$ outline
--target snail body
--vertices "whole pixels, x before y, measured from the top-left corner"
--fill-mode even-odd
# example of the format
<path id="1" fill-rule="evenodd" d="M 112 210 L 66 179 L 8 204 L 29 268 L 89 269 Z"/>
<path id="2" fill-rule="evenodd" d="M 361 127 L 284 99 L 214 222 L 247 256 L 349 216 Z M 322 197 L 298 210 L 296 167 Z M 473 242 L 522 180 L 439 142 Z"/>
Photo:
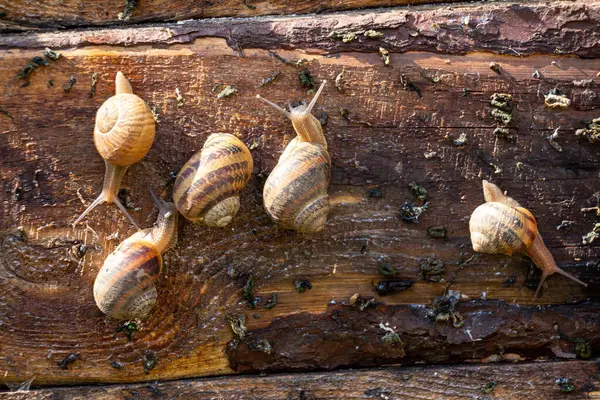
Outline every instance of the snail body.
<path id="1" fill-rule="evenodd" d="M 483 253 L 511 255 L 515 252 L 523 253 L 530 257 L 537 267 L 542 270 L 542 276 L 535 294 L 536 299 L 546 279 L 555 273 L 559 273 L 580 284 L 587 285 L 558 267 L 553 257 L 545 245 L 538 231 L 536 220 L 530 212 L 513 199 L 505 195 L 498 186 L 483 180 L 484 195 L 486 202 L 475 209 L 470 218 L 469 227 L 474 251 Z"/>
<path id="2" fill-rule="evenodd" d="M 289 118 L 298 136 L 289 143 L 280 157 L 277 164 L 265 182 L 263 193 L 264 206 L 270 217 L 284 228 L 309 233 L 323 231 L 330 208 L 328 193 L 328 189 L 331 173 L 331 159 L 327 150 L 327 143 L 320 122 L 312 115 L 311 111 L 323 89 L 326 82 L 324 81 L 308 106 L 304 104 L 297 107 L 291 107 L 289 112 L 268 100 L 257 95 L 258 98 L 275 108 Z"/>
<path id="3" fill-rule="evenodd" d="M 246 145 L 239 139 L 231 134 L 217 133 L 209 136 L 201 151 L 195 154 L 188 160 L 179 173 L 175 182 L 173 193 L 176 206 L 180 213 L 187 219 L 196 223 L 202 223 L 212 227 L 225 227 L 237 213 L 240 207 L 239 192 L 243 190 L 250 179 L 253 168 L 253 161 L 252 156 Z"/>
<path id="4" fill-rule="evenodd" d="M 139 231 L 122 242 L 106 259 L 95 280 L 93 288 L 94 298 L 99 309 L 108 316 L 120 320 L 139 318 L 144 319 L 155 305 L 157 298 L 156 281 L 160 275 L 163 263 L 162 254 L 174 245 L 177 240 L 177 212 L 174 203 L 159 201 L 155 199 L 159 206 L 159 215 L 154 227 Z"/>
<path id="5" fill-rule="evenodd" d="M 102 192 L 94 201 L 77 219 L 73 224 L 74 226 L 98 205 L 104 203 L 115 203 L 137 229 L 141 229 L 120 201 L 117 195 L 123 178 L 129 166 L 141 160 L 148 152 L 153 142 L 155 133 L 155 121 L 153 115 L 148 106 L 142 99 L 134 94 L 130 84 L 122 73 L 118 72 L 115 79 L 116 83 L 116 94 L 104 102 L 97 112 L 94 133 L 94 141 L 96 149 L 105 161 L 105 176 Z"/>

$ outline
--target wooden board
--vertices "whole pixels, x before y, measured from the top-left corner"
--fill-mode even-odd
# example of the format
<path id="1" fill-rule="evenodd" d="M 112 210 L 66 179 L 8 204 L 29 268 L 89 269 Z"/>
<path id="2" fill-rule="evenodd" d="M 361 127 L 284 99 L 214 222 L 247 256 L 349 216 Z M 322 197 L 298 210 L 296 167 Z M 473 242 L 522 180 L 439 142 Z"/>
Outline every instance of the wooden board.
<path id="1" fill-rule="evenodd" d="M 384 41 L 344 43 L 330 39 L 332 16 L 316 20 L 298 17 L 234 21 L 225 20 L 178 25 L 5 36 L 0 39 L 0 103 L 13 117 L 0 114 L 0 172 L 3 177 L 0 270 L 0 381 L 14 384 L 34 376 L 40 385 L 92 382 L 129 382 L 255 371 L 301 370 L 394 364 L 475 362 L 572 358 L 578 341 L 597 349 L 599 342 L 598 242 L 583 247 L 581 239 L 598 219 L 580 208 L 594 206 L 592 196 L 598 189 L 600 147 L 574 135 L 582 121 L 598 117 L 598 59 L 592 58 L 598 50 L 599 5 L 554 3 L 550 18 L 545 3 L 514 7 L 502 4 L 458 8 L 440 15 L 432 10 L 381 12 L 375 19 L 386 34 Z M 139 325 L 132 341 L 115 331 L 120 324 L 103 316 L 94 304 L 91 287 L 105 256 L 134 231 L 115 206 L 101 206 L 74 230 L 70 224 L 102 187 L 103 163 L 93 145 L 91 134 L 97 109 L 114 91 L 113 78 L 119 70 L 131 79 L 134 91 L 158 111 L 157 138 L 147 157 L 128 171 L 124 184 L 136 209 L 132 215 L 145 226 L 151 226 L 156 214 L 146 188 L 150 185 L 164 197 L 171 197 L 172 173 L 176 173 L 212 132 L 232 132 L 251 146 L 256 170 L 242 198 L 242 210 L 230 227 L 218 231 L 182 222 L 178 247 L 165 255 L 166 273 L 159 283 L 159 303 L 150 318 Z M 258 93 L 279 103 L 308 97 L 297 76 L 307 67 L 317 83 L 329 81 L 314 115 L 327 114 L 326 133 L 334 166 L 330 191 L 333 208 L 324 233 L 308 237 L 276 228 L 262 209 L 261 186 L 294 133 L 288 121 L 253 98 Z M 525 283 L 540 274 L 525 257 L 475 255 L 470 246 L 467 223 L 470 214 L 483 200 L 480 183 L 483 178 L 493 180 L 533 212 L 539 222 L 540 231 L 560 266 L 591 285 L 587 289 L 556 275 L 549 280 L 539 301 Z M 458 309 L 465 320 L 460 328 L 424 316 L 433 299 L 451 289 L 467 295 Z M 490 96 L 505 91 L 515 98 L 511 131 L 518 137 L 514 144 L 495 137 Z M 415 201 L 406 185 L 413 180 L 425 186 L 431 206 L 416 224 L 402 222 L 397 215 L 405 200 Z M 377 296 L 371 283 L 384 279 L 377 273 L 381 263 L 390 263 L 401 276 L 417 282 L 410 290 L 385 297 Z M 61 60 L 36 70 L 25 88 L 15 74 L 47 45 L 63 52 Z M 265 301 L 275 292 L 279 299 L 275 309 L 249 309 L 239 296 L 250 272 L 256 279 L 255 294 Z M 419 279 L 420 260 L 435 257 L 445 262 L 444 282 L 434 283 Z M 569 110 L 547 110 L 542 97 L 552 88 L 562 89 L 573 102 Z M 248 339 L 236 344 L 225 315 L 247 316 Z M 349 13 L 334 17 L 359 31 L 372 27 L 373 15 Z M 381 304 L 361 311 L 347 303 L 355 293 L 374 298 Z M 481 23 L 463 23 L 463 15 L 486 19 L 486 25 L 499 27 L 498 34 L 480 35 Z M 380 324 L 394 328 L 404 343 L 389 346 L 380 340 L 387 332 Z M 450 231 L 446 240 L 429 238 L 426 228 L 442 224 Z M 436 34 L 411 36 L 412 21 L 423 27 L 437 25 Z M 300 277 L 311 280 L 314 289 L 302 294 L 296 293 L 293 282 Z M 150 351 L 158 357 L 158 365 L 146 374 L 142 359 Z M 217 94 L 227 84 L 239 89 L 231 98 L 217 99 Z M 391 65 L 385 67 L 378 52 L 380 45 L 391 49 Z M 546 140 L 558 127 L 561 153 Z M 281 74 L 275 82 L 261 89 L 260 81 L 278 70 Z M 344 70 L 345 92 L 336 91 L 333 81 Z M 80 357 L 65 370 L 57 365 L 72 353 Z M 89 97 L 92 73 L 99 72 L 96 95 Z M 283 63 L 273 52 L 289 60 L 308 59 L 301 67 Z M 88 250 L 80 261 L 71 254 L 82 242 Z M 556 230 L 562 220 L 574 221 L 571 231 Z M 72 75 L 78 81 L 67 94 L 62 87 Z M 549 18 L 570 27 L 557 33 Z M 465 55 L 424 52 L 431 49 L 459 53 L 476 50 Z M 453 143 L 464 132 L 468 141 L 460 147 Z M 176 88 L 183 94 L 184 106 L 177 107 Z M 410 82 L 422 92 L 422 97 L 401 82 Z M 490 70 L 490 62 L 500 63 L 501 73 Z M 124 369 L 111 368 L 111 361 L 123 362 Z M 312 24 L 310 35 L 298 28 Z M 339 113 L 342 107 L 350 111 L 346 119 Z M 532 41 L 526 33 L 542 35 Z M 573 81 L 592 79 L 583 86 Z"/>
<path id="2" fill-rule="evenodd" d="M 0 400 L 52 400 L 142 399 L 146 398 L 159 399 L 185 398 L 190 399 L 288 399 L 300 400 L 319 399 L 411 399 L 432 400 L 441 398 L 450 400 L 467 399 L 545 400 L 550 399 L 598 399 L 598 364 L 594 362 L 552 362 L 548 363 L 505 364 L 482 366 L 421 367 L 351 370 L 330 372 L 284 374 L 264 376 L 248 376 L 213 378 L 167 382 L 150 382 L 142 384 L 95 387 L 88 386 L 34 390 L 24 392 L 0 393 Z M 559 386 L 555 380 L 567 378 L 574 389 L 568 393 L 561 391 L 569 389 L 567 385 Z"/>
<path id="3" fill-rule="evenodd" d="M 217 1 L 153 0 L 136 1 L 108 0 L 89 2 L 78 0 L 43 2 L 28 0 L 0 0 L 0 31 L 11 31 L 115 25 L 126 25 L 144 22 L 175 21 L 193 19 L 223 17 L 252 17 L 265 15 L 322 13 L 326 12 L 389 6 L 407 6 L 431 3 L 449 3 L 458 2 L 463 0 L 354 0 L 336 1 L 296 0 L 292 2 L 280 0 L 221 0 Z M 126 12 L 126 4 L 136 4 L 130 11 Z M 123 13 L 129 14 L 128 19 Z"/>

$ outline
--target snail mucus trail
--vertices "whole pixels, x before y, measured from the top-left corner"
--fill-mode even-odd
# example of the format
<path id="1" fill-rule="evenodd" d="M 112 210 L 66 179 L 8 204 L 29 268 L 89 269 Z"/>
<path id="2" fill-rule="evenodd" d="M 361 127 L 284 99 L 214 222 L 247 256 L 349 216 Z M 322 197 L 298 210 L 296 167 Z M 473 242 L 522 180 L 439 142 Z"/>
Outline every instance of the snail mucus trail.
<path id="1" fill-rule="evenodd" d="M 330 207 L 328 196 L 328 189 L 331 172 L 331 161 L 327 148 L 327 143 L 320 122 L 313 116 L 311 112 L 327 81 L 323 81 L 316 94 L 308 105 L 302 104 L 296 107 L 289 106 L 290 112 L 257 94 L 257 98 L 268 104 L 290 119 L 297 135 L 286 147 L 277 164 L 265 182 L 263 193 L 264 206 L 268 214 L 275 222 L 288 229 L 293 229 L 300 232 L 318 232 L 323 230 Z"/>
<path id="2" fill-rule="evenodd" d="M 512 255 L 514 251 L 528 255 L 536 266 L 542 270 L 542 275 L 534 297 L 537 298 L 546 279 L 555 273 L 559 273 L 580 284 L 587 288 L 587 284 L 569 274 L 558 267 L 552 255 L 545 245 L 537 228 L 537 223 L 532 214 L 515 200 L 505 195 L 499 187 L 485 180 L 483 184 L 484 197 L 486 202 L 475 209 L 470 218 L 469 225 L 473 248 L 476 252 Z"/>
<path id="3" fill-rule="evenodd" d="M 139 226 L 118 198 L 118 192 L 128 167 L 142 159 L 148 152 L 153 142 L 155 133 L 155 121 L 152 113 L 147 104 L 141 98 L 134 94 L 129 82 L 121 72 L 117 72 L 115 80 L 116 94 L 104 102 L 97 113 L 94 131 L 94 143 L 97 150 L 105 161 L 105 174 L 102 192 L 84 212 L 74 221 L 73 226 L 80 222 L 85 216 L 97 206 L 105 202 L 110 203 L 115 203 L 137 229 L 140 230 Z"/>
<path id="4" fill-rule="evenodd" d="M 93 290 L 96 303 L 99 309 L 108 316 L 120 320 L 124 320 L 137 318 L 144 319 L 150 312 L 157 301 L 157 292 L 155 283 L 162 271 L 162 253 L 175 246 L 177 239 L 177 228 L 178 214 L 174 203 L 160 200 L 151 192 L 153 198 L 159 209 L 159 214 L 156 222 L 153 227 L 139 231 L 122 242 L 106 259 L 95 280 Z"/>

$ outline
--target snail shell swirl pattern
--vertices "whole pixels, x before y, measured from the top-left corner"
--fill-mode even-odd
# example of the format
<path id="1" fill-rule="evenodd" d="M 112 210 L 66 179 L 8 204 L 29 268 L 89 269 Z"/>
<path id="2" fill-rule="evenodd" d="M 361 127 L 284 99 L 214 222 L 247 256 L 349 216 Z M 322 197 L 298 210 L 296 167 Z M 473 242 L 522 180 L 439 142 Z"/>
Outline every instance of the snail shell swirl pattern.
<path id="1" fill-rule="evenodd" d="M 322 230 L 325 224 L 329 210 L 328 189 L 331 171 L 331 161 L 327 150 L 321 145 L 308 142 L 290 143 L 290 144 L 269 176 L 265 184 L 263 193 L 265 208 L 273 220 L 279 223 L 285 228 L 294 229 L 300 232 L 316 232 Z"/>
<path id="2" fill-rule="evenodd" d="M 103 266 L 96 277 L 93 290 L 97 305 L 102 312 L 113 318 L 121 320 L 136 318 L 144 318 L 152 309 L 156 303 L 157 293 L 154 283 L 162 271 L 162 256 L 151 242 L 133 238 L 129 238 L 119 245 L 117 249 L 107 257 Z"/>
<path id="3" fill-rule="evenodd" d="M 102 157 L 112 165 L 121 166 L 129 166 L 141 160 L 148 152 L 153 142 L 155 134 L 155 122 L 151 111 L 145 102 L 139 97 L 131 93 L 121 93 L 110 98 L 101 106 L 97 113 L 94 134 L 95 146 Z"/>
<path id="4" fill-rule="evenodd" d="M 524 251 L 532 245 L 534 240 L 537 235 L 537 224 L 535 219 L 529 211 L 521 207 L 516 208 L 497 202 L 489 202 L 481 205 L 473 212 L 469 224 L 473 249 L 478 252 L 487 253 L 495 253 L 511 255 L 516 251 Z"/>
<path id="5" fill-rule="evenodd" d="M 223 133 L 216 133 L 209 136 L 201 151 L 192 156 L 186 163 L 178 174 L 174 187 L 174 200 L 177 208 L 184 217 L 192 222 L 201 223 L 214 227 L 223 227 L 229 224 L 240 208 L 239 192 L 245 188 L 251 176 L 253 168 L 253 160 L 250 152 L 244 143 L 234 135 Z"/>

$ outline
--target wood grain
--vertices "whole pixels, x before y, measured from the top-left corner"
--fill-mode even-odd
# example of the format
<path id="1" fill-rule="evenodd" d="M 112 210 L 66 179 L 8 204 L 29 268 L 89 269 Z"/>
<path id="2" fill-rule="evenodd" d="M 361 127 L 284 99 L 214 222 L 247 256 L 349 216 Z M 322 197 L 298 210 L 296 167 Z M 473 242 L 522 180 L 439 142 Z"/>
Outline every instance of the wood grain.
<path id="1" fill-rule="evenodd" d="M 141 399 L 145 398 L 160 399 L 184 398 L 189 399 L 288 399 L 293 400 L 322 399 L 411 399 L 432 400 L 441 398 L 450 400 L 469 399 L 525 400 L 570 399 L 592 399 L 597 398 L 599 368 L 597 362 L 559 362 L 470 366 L 420 367 L 350 370 L 331 372 L 280 374 L 265 376 L 247 376 L 212 378 L 166 382 L 151 382 L 139 384 L 92 387 L 88 386 L 34 390 L 24 392 L 0 393 L 0 400 L 60 400 Z M 567 377 L 574 386 L 573 392 L 564 393 L 555 380 Z"/>
<path id="2" fill-rule="evenodd" d="M 158 22 L 221 17 L 254 17 L 268 15 L 321 13 L 334 11 L 395 6 L 408 6 L 431 3 L 455 3 L 463 0 L 346 0 L 342 2 L 331 0 L 296 0 L 292 2 L 280 0 L 205 0 L 192 2 L 185 0 L 150 0 L 138 1 L 128 20 L 122 20 L 119 15 L 125 8 L 126 0 L 106 0 L 90 2 L 79 0 L 48 1 L 42 2 L 31 0 L 0 0 L 0 12 L 5 14 L 0 19 L 0 31 L 9 31 L 32 30 L 52 28 L 57 29 L 96 26 L 125 25 L 147 22 Z"/>
<path id="3" fill-rule="evenodd" d="M 561 46 L 563 54 L 518 55 L 505 49 L 514 42 L 502 35 L 473 41 L 470 35 L 456 34 L 441 50 L 460 52 L 470 46 L 513 55 L 472 52 L 466 55 L 444 55 L 421 51 L 426 42 L 406 42 L 403 55 L 392 51 L 391 66 L 385 67 L 377 51 L 330 41 L 328 19 L 313 20 L 315 46 L 300 40 L 294 28 L 273 43 L 263 28 L 303 20 L 299 18 L 244 20 L 252 40 L 244 43 L 244 58 L 216 31 L 230 22 L 211 22 L 211 33 L 177 34 L 181 44 L 163 39 L 167 26 L 76 32 L 71 40 L 62 32 L 0 38 L 0 103 L 13 117 L 0 114 L 0 173 L 3 177 L 0 268 L 0 377 L 5 383 L 21 382 L 35 375 L 37 384 L 146 381 L 249 371 L 282 371 L 377 365 L 572 357 L 577 340 L 588 343 L 596 353 L 599 342 L 598 242 L 584 247 L 580 239 L 598 219 L 580 208 L 594 206 L 592 196 L 598 189 L 600 148 L 573 134 L 583 121 L 597 117 L 599 60 L 578 58 L 572 54 L 594 55 L 598 48 L 597 26 L 573 24 L 571 39 Z M 174 174 L 213 132 L 231 132 L 252 148 L 255 170 L 242 199 L 242 209 L 230 227 L 221 231 L 182 223 L 177 248 L 165 254 L 166 274 L 160 282 L 158 308 L 129 341 L 95 306 L 90 288 L 105 256 L 133 231 L 118 209 L 106 204 L 73 230 L 69 225 L 100 189 L 104 165 L 91 142 L 95 111 L 114 91 L 113 79 L 119 69 L 131 80 L 134 90 L 159 113 L 156 141 L 146 158 L 128 170 L 124 185 L 135 208 L 133 215 L 144 226 L 151 225 L 156 214 L 146 186 L 170 198 Z M 326 133 L 333 164 L 330 192 L 333 207 L 323 235 L 304 236 L 276 228 L 262 209 L 261 187 L 293 133 L 289 122 L 253 98 L 258 93 L 280 104 L 309 97 L 297 74 L 307 67 L 317 83 L 326 78 L 329 82 L 314 114 L 328 113 Z M 539 221 L 540 231 L 561 268 L 591 284 L 587 289 L 556 275 L 549 279 L 539 302 L 525 283 L 540 272 L 523 257 L 473 255 L 466 225 L 470 214 L 483 200 L 481 178 L 490 179 L 531 210 Z M 465 323 L 459 328 L 425 318 L 426 307 L 449 288 L 468 296 L 459 307 Z M 512 93 L 514 144 L 495 137 L 490 96 L 498 92 Z M 381 298 L 373 290 L 381 263 L 390 263 L 402 278 L 416 281 L 410 290 Z M 417 224 L 402 222 L 397 215 L 405 200 L 415 201 L 406 185 L 413 180 L 425 186 L 430 206 Z M 63 58 L 34 72 L 27 87 L 14 75 L 47 44 L 61 49 Z M 441 259 L 447 268 L 440 283 L 420 279 L 419 262 L 427 257 Z M 550 110 L 544 106 L 543 95 L 557 87 L 574 101 L 568 110 Z M 248 339 L 237 344 L 225 316 L 247 315 Z M 240 296 L 249 273 L 255 274 L 255 292 L 264 302 L 252 311 Z M 363 311 L 347 304 L 354 293 L 375 298 L 381 304 Z M 392 348 L 381 341 L 386 321 L 396 328 L 403 344 Z M 471 8 L 482 14 L 506 16 L 514 7 L 498 4 Z M 550 8 L 565 18 L 583 5 L 559 2 Z M 428 237 L 427 227 L 443 224 L 450 232 L 445 240 Z M 158 365 L 146 374 L 142 360 L 149 351 L 158 356 Z M 312 291 L 296 293 L 293 282 L 300 277 L 312 281 Z M 547 9 L 539 5 L 525 8 L 547 26 Z M 551 39 L 529 43 L 536 52 L 557 47 Z M 234 85 L 239 91 L 229 98 L 216 98 L 223 86 Z M 270 50 L 289 60 L 308 59 L 301 68 L 279 61 Z M 275 82 L 261 89 L 260 82 L 277 70 L 282 73 Z M 425 10 L 418 21 L 426 25 L 441 19 Z M 57 365 L 71 353 L 80 357 L 65 370 Z M 344 70 L 345 92 L 336 91 L 333 81 Z M 546 138 L 558 128 L 561 153 Z M 92 73 L 99 72 L 96 95 L 89 97 Z M 279 302 L 271 311 L 262 307 L 274 292 Z M 507 19 L 502 29 L 521 29 L 520 21 Z M 575 221 L 570 231 L 556 231 L 562 220 Z M 68 93 L 62 87 L 72 75 L 78 81 Z M 458 147 L 453 142 L 464 132 L 468 143 Z M 183 95 L 184 105 L 177 108 L 176 87 Z M 598 7 L 584 7 L 589 22 Z M 489 68 L 492 61 L 501 64 L 500 75 Z M 111 360 L 123 363 L 123 370 L 110 367 Z M 78 246 L 83 243 L 87 250 L 82 259 Z M 422 91 L 421 98 L 406 82 Z M 592 79 L 583 86 L 573 81 Z"/>

